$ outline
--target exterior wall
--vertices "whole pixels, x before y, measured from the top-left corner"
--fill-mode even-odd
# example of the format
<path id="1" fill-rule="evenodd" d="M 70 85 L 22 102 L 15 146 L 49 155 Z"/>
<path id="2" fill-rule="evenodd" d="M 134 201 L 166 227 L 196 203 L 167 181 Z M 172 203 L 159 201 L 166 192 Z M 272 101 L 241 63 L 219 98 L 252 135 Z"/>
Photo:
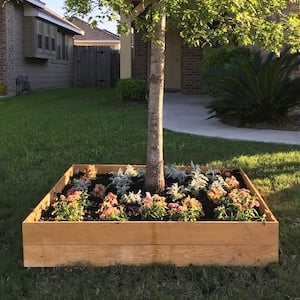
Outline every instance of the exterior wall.
<path id="1" fill-rule="evenodd" d="M 4 84 L 6 81 L 5 75 L 6 65 L 6 35 L 5 16 L 5 11 L 4 9 L 0 7 L 0 33 L 1 31 L 0 40 L 0 84 Z"/>
<path id="2" fill-rule="evenodd" d="M 201 85 L 201 56 L 202 52 L 201 48 L 197 48 L 193 47 L 189 48 L 182 43 L 181 50 L 181 89 L 182 93 L 187 94 L 198 94 L 202 92 Z M 134 46 L 133 65 L 134 63 L 133 72 L 133 77 L 139 79 L 148 80 L 149 58 L 149 50 L 148 43 L 145 43 L 142 39 L 142 33 L 135 33 L 134 38 Z"/>
<path id="3" fill-rule="evenodd" d="M 28 76 L 32 90 L 63 87 L 73 85 L 73 41 L 72 36 L 69 36 L 69 53 L 67 61 L 58 61 L 54 59 L 50 59 L 24 58 L 24 34 L 23 30 L 24 24 L 24 18 L 23 5 L 8 3 L 4 9 L 0 9 L 0 14 L 4 14 L 4 18 L 0 17 L 0 31 L 5 33 L 3 38 L 5 39 L 3 44 L 1 39 L 0 54 L 0 82 L 3 77 L 5 78 L 4 82 L 7 88 L 7 94 L 16 94 L 16 78 L 19 76 Z M 4 43 L 4 46 L 6 42 L 6 47 L 1 47 Z M 2 20 L 6 20 L 4 25 Z M 1 30 L 6 26 L 5 30 Z"/>
<path id="4" fill-rule="evenodd" d="M 143 40 L 142 37 L 142 33 L 135 33 L 134 36 L 134 45 L 133 66 L 133 77 L 137 79 L 147 80 L 148 78 L 148 52 L 149 47 L 148 43 Z"/>
<path id="5" fill-rule="evenodd" d="M 1 33 L 0 60 L 0 79 L 4 84 L 6 88 L 6 94 L 12 94 L 16 91 L 14 89 L 15 85 L 15 81 L 11 79 L 14 77 L 14 45 L 13 41 L 14 37 L 13 38 L 14 18 L 14 4 L 8 3 L 4 8 L 0 8 L 0 13 L 1 17 L 0 21 Z"/>
<path id="6" fill-rule="evenodd" d="M 189 47 L 183 44 L 182 45 L 182 54 L 181 61 L 182 59 L 181 68 L 181 80 L 182 92 L 185 94 L 197 94 L 201 93 L 201 54 L 202 52 L 200 47 Z"/>

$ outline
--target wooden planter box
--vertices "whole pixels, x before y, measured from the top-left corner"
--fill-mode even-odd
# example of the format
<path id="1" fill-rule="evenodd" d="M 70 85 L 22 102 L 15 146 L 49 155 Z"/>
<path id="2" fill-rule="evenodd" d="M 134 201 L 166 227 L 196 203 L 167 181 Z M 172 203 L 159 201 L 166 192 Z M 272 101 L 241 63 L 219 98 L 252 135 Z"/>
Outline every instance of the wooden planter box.
<path id="1" fill-rule="evenodd" d="M 85 221 L 81 222 L 57 221 L 39 221 L 42 209 L 49 207 L 50 201 L 56 193 L 61 191 L 73 174 L 84 170 L 88 165 L 72 165 L 62 177 L 22 223 L 24 264 L 25 267 L 51 267 L 63 265 L 90 264 L 96 266 L 105 266 L 117 264 L 136 265 L 147 264 L 155 262 L 164 263 L 172 263 L 178 266 L 185 266 L 190 264 L 199 265 L 208 265 L 213 264 L 226 265 L 262 266 L 278 261 L 279 243 L 279 224 L 274 216 L 245 173 L 240 170 L 248 188 L 259 197 L 261 210 L 267 214 L 267 224 L 255 222 L 215 221 L 184 222 L 174 221 L 131 221 L 127 222 L 105 221 Z M 126 165 L 96 165 L 99 174 L 117 170 L 121 167 L 125 169 Z M 138 168 L 143 168 L 146 166 L 134 166 Z"/>

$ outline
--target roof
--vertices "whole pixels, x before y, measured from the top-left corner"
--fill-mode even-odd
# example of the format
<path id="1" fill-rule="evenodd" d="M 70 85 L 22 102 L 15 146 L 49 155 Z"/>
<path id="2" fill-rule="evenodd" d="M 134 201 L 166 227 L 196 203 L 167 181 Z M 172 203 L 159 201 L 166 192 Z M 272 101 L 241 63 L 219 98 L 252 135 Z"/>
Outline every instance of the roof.
<path id="1" fill-rule="evenodd" d="M 104 29 L 100 29 L 97 27 L 93 28 L 86 22 L 78 18 L 73 18 L 72 23 L 76 26 L 80 28 L 85 32 L 84 36 L 76 35 L 74 36 L 75 40 L 79 40 L 98 41 L 102 41 L 119 42 L 120 40 L 119 36 L 109 31 Z"/>
<path id="2" fill-rule="evenodd" d="M 44 3 L 42 1 L 34 0 L 26 0 L 26 2 L 30 5 L 25 5 L 24 8 L 24 16 L 27 16 L 38 17 L 42 19 L 46 20 L 67 30 L 72 32 L 73 34 L 82 35 L 83 33 L 81 29 L 74 24 L 69 21 L 62 16 L 53 11 L 46 7 Z"/>

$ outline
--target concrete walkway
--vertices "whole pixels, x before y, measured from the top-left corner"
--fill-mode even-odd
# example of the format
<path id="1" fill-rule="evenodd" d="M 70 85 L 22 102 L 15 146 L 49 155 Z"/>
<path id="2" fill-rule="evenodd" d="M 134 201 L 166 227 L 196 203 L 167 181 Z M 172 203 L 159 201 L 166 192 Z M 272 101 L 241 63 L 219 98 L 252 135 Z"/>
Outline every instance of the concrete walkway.
<path id="1" fill-rule="evenodd" d="M 274 130 L 258 129 L 238 128 L 223 124 L 218 118 L 207 119 L 209 116 L 208 111 L 205 107 L 205 104 L 209 103 L 210 99 L 206 96 L 183 95 L 179 93 L 170 93 L 165 94 L 164 103 L 164 128 L 174 131 L 202 136 L 215 137 L 234 140 L 255 141 L 271 143 L 276 143 L 300 145 L 300 131 L 288 131 Z"/>

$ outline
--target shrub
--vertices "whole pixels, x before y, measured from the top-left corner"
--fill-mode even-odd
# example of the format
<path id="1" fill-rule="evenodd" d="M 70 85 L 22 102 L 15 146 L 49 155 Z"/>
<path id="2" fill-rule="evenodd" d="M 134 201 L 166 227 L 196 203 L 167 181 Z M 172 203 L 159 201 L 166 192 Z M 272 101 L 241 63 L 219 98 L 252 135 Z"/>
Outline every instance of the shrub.
<path id="1" fill-rule="evenodd" d="M 278 58 L 274 53 L 270 53 L 267 57 L 263 57 L 258 53 L 255 54 L 253 60 L 243 64 L 237 60 L 229 66 L 220 68 L 218 77 L 217 86 L 219 94 L 210 105 L 211 111 L 209 112 L 214 112 L 216 117 L 223 119 L 237 121 L 241 124 L 246 123 L 254 123 L 268 121 L 277 124 L 287 119 L 289 111 L 299 105 L 300 95 L 300 78 L 292 78 L 293 72 L 299 65 L 300 61 L 298 54 L 291 54 L 287 50 Z"/>
<path id="2" fill-rule="evenodd" d="M 126 101 L 129 100 L 145 100 L 147 91 L 147 85 L 145 80 L 131 79 L 127 78 L 129 79 L 122 79 L 117 82 L 116 87 L 116 91 L 118 95 L 119 95 L 121 99 Z"/>
<path id="3" fill-rule="evenodd" d="M 233 59 L 238 59 L 242 62 L 246 62 L 250 60 L 251 56 L 249 48 L 243 47 L 229 46 L 225 46 L 227 47 L 209 49 L 205 54 L 202 62 L 203 80 L 204 89 L 209 95 L 214 96 L 218 94 L 218 90 L 215 84 L 218 79 L 218 68 L 229 65 Z"/>
<path id="4" fill-rule="evenodd" d="M 4 95 L 5 93 L 5 85 L 4 84 L 0 82 L 0 96 Z"/>

